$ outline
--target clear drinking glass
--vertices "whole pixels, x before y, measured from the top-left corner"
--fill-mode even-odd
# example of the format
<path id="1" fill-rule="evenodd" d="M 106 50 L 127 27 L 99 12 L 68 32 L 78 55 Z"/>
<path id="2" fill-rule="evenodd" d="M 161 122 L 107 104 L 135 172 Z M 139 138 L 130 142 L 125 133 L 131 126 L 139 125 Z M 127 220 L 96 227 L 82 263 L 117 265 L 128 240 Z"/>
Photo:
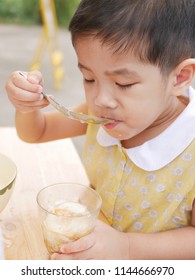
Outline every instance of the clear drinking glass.
<path id="1" fill-rule="evenodd" d="M 93 229 L 98 215 L 101 207 L 102 201 L 100 195 L 94 190 L 90 187 L 75 183 L 57 183 L 59 184 L 54 184 L 42 189 L 37 196 L 37 201 L 39 208 L 40 216 L 45 244 L 49 253 L 59 252 L 61 245 L 67 242 L 79 239 L 81 237 L 90 233 Z"/>

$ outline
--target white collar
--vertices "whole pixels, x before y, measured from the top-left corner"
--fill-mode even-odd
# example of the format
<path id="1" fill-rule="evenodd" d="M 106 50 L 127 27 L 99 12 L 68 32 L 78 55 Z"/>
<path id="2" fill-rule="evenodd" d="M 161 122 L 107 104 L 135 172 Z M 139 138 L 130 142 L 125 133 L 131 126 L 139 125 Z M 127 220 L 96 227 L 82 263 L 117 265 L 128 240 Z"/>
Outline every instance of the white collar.
<path id="1" fill-rule="evenodd" d="M 157 136 L 141 145 L 133 148 L 126 149 L 127 154 L 131 160 L 139 167 L 147 171 L 152 171 L 157 170 L 167 165 L 173 160 L 192 142 L 195 137 L 195 90 L 190 87 L 187 93 L 190 101 L 188 105 L 185 109 L 173 123 L 161 133 Z M 97 140 L 100 145 L 105 147 L 110 146 L 117 145 L 121 147 L 121 144 L 119 140 L 111 136 L 101 127 L 100 127 L 97 134 Z"/>

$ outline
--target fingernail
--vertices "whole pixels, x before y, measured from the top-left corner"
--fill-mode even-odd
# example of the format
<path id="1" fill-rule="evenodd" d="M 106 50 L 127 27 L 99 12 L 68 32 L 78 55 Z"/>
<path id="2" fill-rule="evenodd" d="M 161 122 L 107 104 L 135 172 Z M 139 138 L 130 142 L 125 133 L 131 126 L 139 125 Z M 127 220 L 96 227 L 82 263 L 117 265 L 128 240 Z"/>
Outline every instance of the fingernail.
<path id="1" fill-rule="evenodd" d="M 44 97 L 41 93 L 40 96 L 39 100 L 43 100 Z"/>
<path id="2" fill-rule="evenodd" d="M 43 89 L 43 87 L 39 85 L 37 87 L 37 91 L 38 93 L 42 93 Z"/>

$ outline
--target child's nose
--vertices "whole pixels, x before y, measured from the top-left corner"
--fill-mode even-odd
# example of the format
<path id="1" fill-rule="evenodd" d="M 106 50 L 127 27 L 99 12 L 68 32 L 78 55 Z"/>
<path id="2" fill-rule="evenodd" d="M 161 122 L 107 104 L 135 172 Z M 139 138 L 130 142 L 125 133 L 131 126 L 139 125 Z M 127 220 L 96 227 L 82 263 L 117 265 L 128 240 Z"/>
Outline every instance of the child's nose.
<path id="1" fill-rule="evenodd" d="M 113 108 L 111 109 L 113 109 L 117 107 L 117 103 L 113 96 L 110 94 L 104 93 L 106 92 L 101 92 L 96 95 L 95 101 L 95 105 L 99 107 Z"/>

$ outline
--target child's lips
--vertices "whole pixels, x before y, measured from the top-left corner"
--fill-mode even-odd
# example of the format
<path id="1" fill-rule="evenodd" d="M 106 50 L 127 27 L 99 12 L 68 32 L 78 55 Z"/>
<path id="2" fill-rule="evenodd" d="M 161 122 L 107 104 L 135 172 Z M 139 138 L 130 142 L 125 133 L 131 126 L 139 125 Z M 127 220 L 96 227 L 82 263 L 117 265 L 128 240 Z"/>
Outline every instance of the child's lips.
<path id="1" fill-rule="evenodd" d="M 117 120 L 113 120 L 113 122 L 112 123 L 104 124 L 104 127 L 107 129 L 111 129 L 116 127 L 117 125 L 121 123 L 121 121 Z"/>

